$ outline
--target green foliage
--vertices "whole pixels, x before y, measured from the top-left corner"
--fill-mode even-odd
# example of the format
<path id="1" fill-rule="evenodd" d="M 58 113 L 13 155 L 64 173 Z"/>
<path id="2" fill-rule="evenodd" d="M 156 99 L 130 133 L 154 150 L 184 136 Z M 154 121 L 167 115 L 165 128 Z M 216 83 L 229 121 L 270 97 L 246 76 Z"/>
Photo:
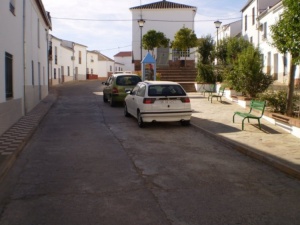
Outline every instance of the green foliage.
<path id="1" fill-rule="evenodd" d="M 199 58 L 197 66 L 198 72 L 196 79 L 197 82 L 201 82 L 210 83 L 216 82 L 216 77 L 214 71 L 213 63 L 214 57 L 214 42 L 213 38 L 209 35 L 205 36 L 207 37 L 203 37 L 198 40 L 198 48 Z"/>
<path id="2" fill-rule="evenodd" d="M 155 31 L 156 30 L 149 30 L 143 37 L 143 48 L 153 52 L 154 48 L 158 48 L 163 46 L 164 47 L 168 47 L 170 40 L 167 38 L 166 38 L 164 33 Z M 152 54 L 153 56 L 153 53 Z"/>
<path id="3" fill-rule="evenodd" d="M 174 40 L 171 45 L 173 49 L 182 50 L 180 51 L 185 51 L 191 48 L 193 48 L 197 46 L 197 37 L 195 33 L 191 29 L 183 27 L 175 34 Z"/>
<path id="4" fill-rule="evenodd" d="M 204 82 L 205 83 L 212 83 L 216 82 L 216 78 L 214 74 L 214 70 L 213 65 L 209 64 L 204 64 L 200 62 L 199 62 L 197 66 L 198 72 L 196 79 L 197 82 L 200 83 Z"/>
<path id="5" fill-rule="evenodd" d="M 265 91 L 273 81 L 272 76 L 263 73 L 262 68 L 262 63 L 260 58 L 260 54 L 259 50 L 251 45 L 250 44 L 247 48 L 237 55 L 235 60 L 233 62 L 232 69 L 227 71 L 225 79 L 229 84 L 232 88 L 239 92 L 243 92 L 252 97 L 256 97 L 257 94 Z"/>
<path id="6" fill-rule="evenodd" d="M 287 91 L 285 90 L 273 91 L 275 90 L 270 90 L 268 91 L 267 91 L 258 95 L 259 100 L 263 100 L 267 101 L 267 106 L 270 110 L 270 111 L 278 113 L 285 114 L 286 110 L 287 98 L 286 99 L 287 93 Z"/>
<path id="7" fill-rule="evenodd" d="M 198 40 L 198 52 L 200 56 L 200 62 L 204 64 L 210 64 L 213 62 L 214 58 L 214 42 L 213 38 L 209 35 L 205 36 L 207 37 L 203 37 Z"/>
<path id="8" fill-rule="evenodd" d="M 240 53 L 247 48 L 252 45 L 250 42 L 241 37 L 230 37 L 220 41 L 217 47 L 217 51 L 216 55 L 218 59 L 218 62 L 222 63 L 224 65 L 230 65 L 234 63 Z"/>

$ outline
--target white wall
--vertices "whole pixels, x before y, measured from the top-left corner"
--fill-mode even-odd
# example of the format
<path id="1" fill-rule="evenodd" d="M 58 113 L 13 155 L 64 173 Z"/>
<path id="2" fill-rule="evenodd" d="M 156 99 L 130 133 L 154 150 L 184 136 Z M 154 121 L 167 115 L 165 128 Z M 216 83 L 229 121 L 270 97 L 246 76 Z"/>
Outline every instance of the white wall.
<path id="1" fill-rule="evenodd" d="M 15 8 L 14 15 L 10 10 L 10 0 L 0 0 L 0 26 L 1 30 L 0 49 L 0 135 L 4 132 L 18 120 L 40 102 L 48 93 L 48 63 L 47 48 L 48 44 L 47 39 L 47 34 L 50 27 L 49 21 L 44 19 L 46 15 L 42 5 L 40 9 L 35 1 L 15 1 Z M 5 54 L 6 52 L 12 55 L 13 59 L 13 98 L 6 98 L 5 65 Z M 23 26 L 23 18 L 25 18 L 24 22 L 25 26 Z M 33 62 L 33 71 L 32 68 L 32 60 Z"/>
<path id="2" fill-rule="evenodd" d="M 132 58 L 131 56 L 127 57 L 129 56 L 125 57 L 120 57 L 116 56 L 118 57 L 115 56 L 114 58 L 115 62 L 117 62 L 124 65 L 122 66 L 123 70 L 124 71 L 132 71 L 130 72 L 134 71 L 134 64 L 132 62 Z"/>
<path id="3" fill-rule="evenodd" d="M 168 38 L 172 41 L 175 35 L 181 28 L 185 27 L 194 30 L 194 22 L 190 22 L 190 21 L 194 21 L 195 13 L 196 8 L 192 8 L 184 9 L 142 9 L 142 18 L 146 21 L 142 30 L 142 35 L 146 34 L 148 31 L 153 29 L 160 32 L 163 32 L 167 38 Z M 141 60 L 140 53 L 140 46 L 141 42 L 140 41 L 141 37 L 140 28 L 137 21 L 140 19 L 140 9 L 132 9 L 132 41 L 133 55 L 135 60 Z M 144 58 L 148 51 L 144 50 L 143 49 L 142 56 Z M 169 21 L 178 21 L 180 17 L 180 21 L 188 21 L 188 22 L 166 22 Z M 194 54 L 188 59 L 193 59 L 195 58 Z M 156 55 L 156 51 L 154 54 Z"/>
<path id="4" fill-rule="evenodd" d="M 80 45 L 76 43 L 74 43 L 74 57 L 75 55 L 74 65 L 75 71 L 78 71 L 77 75 L 75 72 L 75 80 L 86 80 L 86 73 L 87 63 L 86 59 L 87 55 L 87 47 L 82 45 Z M 81 60 L 80 62 L 79 56 L 79 52 L 81 52 Z"/>

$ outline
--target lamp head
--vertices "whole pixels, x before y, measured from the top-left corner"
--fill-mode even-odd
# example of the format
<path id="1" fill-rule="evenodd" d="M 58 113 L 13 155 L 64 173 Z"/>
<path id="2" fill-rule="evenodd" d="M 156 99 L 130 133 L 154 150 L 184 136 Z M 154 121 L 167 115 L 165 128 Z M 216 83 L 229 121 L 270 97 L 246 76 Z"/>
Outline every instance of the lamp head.
<path id="1" fill-rule="evenodd" d="M 222 22 L 218 20 L 214 22 L 215 26 L 217 29 L 220 28 L 220 27 L 222 23 Z"/>
<path id="2" fill-rule="evenodd" d="M 145 20 L 141 19 L 138 20 L 139 27 L 143 27 L 145 23 Z"/>

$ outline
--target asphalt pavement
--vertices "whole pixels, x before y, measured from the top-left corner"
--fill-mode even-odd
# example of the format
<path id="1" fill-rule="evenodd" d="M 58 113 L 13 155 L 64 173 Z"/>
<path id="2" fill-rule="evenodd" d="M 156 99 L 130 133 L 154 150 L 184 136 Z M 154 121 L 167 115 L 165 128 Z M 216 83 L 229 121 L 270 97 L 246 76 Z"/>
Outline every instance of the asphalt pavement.
<path id="1" fill-rule="evenodd" d="M 236 111 L 248 111 L 239 105 L 223 98 L 221 103 L 214 99 L 212 103 L 204 96 L 200 93 L 188 93 L 191 100 L 192 107 L 194 111 L 192 116 L 191 125 L 197 127 L 204 133 L 212 138 L 216 139 L 220 143 L 228 146 L 232 149 L 240 152 L 248 156 L 258 160 L 275 168 L 289 176 L 300 179 L 300 139 L 286 132 L 279 127 L 274 125 L 261 118 L 261 131 L 258 127 L 257 120 L 250 120 L 250 124 L 245 121 L 245 128 L 242 132 L 242 118 L 236 117 L 235 123 L 232 122 L 233 113 Z M 57 98 L 55 91 L 55 87 L 52 87 L 48 96 L 39 103 L 31 112 L 24 116 L 0 137 L 0 181 L 9 170 L 28 141 L 34 133 L 39 124 L 55 102 Z"/>

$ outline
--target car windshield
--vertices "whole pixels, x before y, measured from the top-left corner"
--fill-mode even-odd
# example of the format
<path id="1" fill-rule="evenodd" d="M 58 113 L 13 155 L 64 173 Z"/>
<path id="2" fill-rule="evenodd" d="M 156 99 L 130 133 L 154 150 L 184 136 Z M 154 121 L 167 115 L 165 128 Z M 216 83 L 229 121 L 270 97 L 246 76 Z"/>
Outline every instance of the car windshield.
<path id="1" fill-rule="evenodd" d="M 186 96 L 186 94 L 182 87 L 179 85 L 169 84 L 166 84 L 162 85 L 153 85 L 149 86 L 148 91 L 148 96 Z"/>
<path id="2" fill-rule="evenodd" d="M 120 86 L 133 86 L 137 84 L 137 83 L 141 81 L 140 77 L 136 76 L 132 76 L 128 75 L 130 76 L 118 76 L 116 80 L 116 84 Z"/>

